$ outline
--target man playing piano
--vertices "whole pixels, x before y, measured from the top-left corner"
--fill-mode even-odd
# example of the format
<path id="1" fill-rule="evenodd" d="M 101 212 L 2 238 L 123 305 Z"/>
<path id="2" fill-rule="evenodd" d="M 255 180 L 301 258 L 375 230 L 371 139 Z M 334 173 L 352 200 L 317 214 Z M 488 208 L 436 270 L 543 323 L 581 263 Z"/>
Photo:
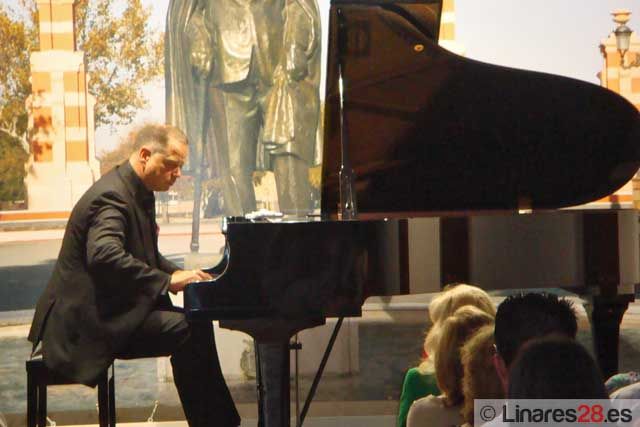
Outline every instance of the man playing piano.
<path id="1" fill-rule="evenodd" d="M 75 205 L 68 222 L 57 262 L 50 280 L 37 305 L 29 337 L 35 348 L 41 343 L 45 362 L 48 368 L 78 383 L 95 386 L 99 376 L 117 357 L 122 359 L 171 355 L 174 379 L 190 427 L 210 425 L 215 420 L 217 426 L 237 426 L 241 421 L 221 372 L 211 322 L 189 324 L 179 309 L 172 306 L 168 292 L 181 292 L 188 283 L 212 278 L 201 270 L 182 271 L 158 252 L 154 191 L 167 191 L 181 175 L 181 168 L 187 157 L 187 139 L 181 131 L 171 126 L 150 124 L 141 128 L 134 137 L 134 149 L 128 161 L 114 168 L 95 183 Z"/>

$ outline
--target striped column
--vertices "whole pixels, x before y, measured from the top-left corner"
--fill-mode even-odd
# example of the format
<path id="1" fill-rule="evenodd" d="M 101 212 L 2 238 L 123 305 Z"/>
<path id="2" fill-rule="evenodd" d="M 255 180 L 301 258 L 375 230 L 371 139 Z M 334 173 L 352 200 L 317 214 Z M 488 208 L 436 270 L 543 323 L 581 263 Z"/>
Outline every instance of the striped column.
<path id="1" fill-rule="evenodd" d="M 40 51 L 53 50 L 61 50 L 74 51 L 76 47 L 75 42 L 74 15 L 74 6 L 75 0 L 37 0 L 39 23 Z"/>
<path id="2" fill-rule="evenodd" d="M 617 49 L 615 33 L 611 32 L 607 38 L 601 40 L 600 49 L 603 59 L 603 68 L 599 75 L 601 85 L 623 96 L 640 110 L 640 67 L 628 66 L 640 57 L 640 39 L 637 32 L 632 33 L 629 50 L 626 54 L 624 60 L 625 66 L 623 67 L 620 54 Z M 640 177 L 637 173 L 635 178 L 614 193 L 595 203 L 602 205 L 616 205 L 640 208 Z M 617 10 L 612 12 L 615 23 L 627 23 L 631 14 L 629 10 Z M 640 27 L 640 21 L 636 25 Z"/>
<path id="3" fill-rule="evenodd" d="M 99 165 L 96 159 L 93 138 L 93 109 L 94 101 L 88 91 L 88 78 L 85 68 L 84 54 L 76 49 L 76 41 L 74 19 L 74 7 L 77 0 L 37 0 L 40 50 L 32 53 L 30 58 L 32 91 L 28 104 L 30 112 L 31 150 L 29 173 L 26 179 L 29 209 L 44 210 L 56 206 L 58 210 L 70 209 L 81 195 L 99 176 Z M 57 194 L 53 200 L 50 194 Z"/>
<path id="4" fill-rule="evenodd" d="M 455 41 L 455 0 L 444 0 L 442 4 L 442 10 L 440 30 L 440 41 Z"/>
<path id="5" fill-rule="evenodd" d="M 439 44 L 446 49 L 460 55 L 464 55 L 465 49 L 463 45 L 456 41 L 456 36 L 455 27 L 456 23 L 455 14 L 455 0 L 443 0 L 439 38 Z"/>

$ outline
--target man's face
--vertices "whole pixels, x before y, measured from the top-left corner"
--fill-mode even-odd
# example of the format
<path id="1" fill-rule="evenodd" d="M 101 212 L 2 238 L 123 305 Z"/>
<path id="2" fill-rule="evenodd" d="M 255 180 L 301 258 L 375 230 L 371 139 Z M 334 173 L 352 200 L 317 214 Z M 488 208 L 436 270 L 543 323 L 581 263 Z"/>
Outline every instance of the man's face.
<path id="1" fill-rule="evenodd" d="M 154 191 L 167 191 L 181 175 L 181 169 L 187 157 L 187 145 L 171 140 L 167 145 L 166 152 L 156 152 L 152 154 L 148 151 L 145 153 L 141 153 L 141 157 L 145 159 L 143 171 L 143 182 L 148 189 Z"/>

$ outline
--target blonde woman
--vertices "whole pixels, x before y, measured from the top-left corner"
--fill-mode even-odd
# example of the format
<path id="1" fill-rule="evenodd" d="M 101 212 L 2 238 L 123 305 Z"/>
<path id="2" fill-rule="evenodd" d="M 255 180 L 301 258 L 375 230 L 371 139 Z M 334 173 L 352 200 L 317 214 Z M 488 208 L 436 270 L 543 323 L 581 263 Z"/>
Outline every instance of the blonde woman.
<path id="1" fill-rule="evenodd" d="M 462 388 L 463 369 L 461 359 L 461 350 L 463 346 L 472 335 L 484 325 L 493 325 L 494 317 L 476 306 L 466 305 L 457 310 L 443 322 L 435 348 L 437 356 L 434 361 L 435 374 L 438 388 L 442 391 L 440 396 L 429 395 L 414 402 L 409 411 L 407 418 L 407 427 L 416 427 L 426 425 L 432 427 L 458 425 L 462 423 L 461 410 L 464 399 Z"/>
<path id="2" fill-rule="evenodd" d="M 440 294 L 433 299 L 429 305 L 429 315 L 432 325 L 427 334 L 423 346 L 423 358 L 419 366 L 410 368 L 405 375 L 400 399 L 397 423 L 397 427 L 405 427 L 408 412 L 411 405 L 415 400 L 428 395 L 439 395 L 440 391 L 437 385 L 434 370 L 435 350 L 443 320 L 450 316 L 459 308 L 465 305 L 472 305 L 492 316 L 495 316 L 496 308 L 488 294 L 478 287 L 466 284 L 452 284 L 446 286 Z"/>
<path id="3" fill-rule="evenodd" d="M 464 398 L 463 408 L 461 414 L 466 426 L 470 427 L 474 425 L 474 399 L 504 399 L 504 391 L 502 384 L 493 365 L 494 343 L 494 328 L 491 324 L 480 328 L 463 346 L 461 352 L 463 371 L 462 389 Z"/>

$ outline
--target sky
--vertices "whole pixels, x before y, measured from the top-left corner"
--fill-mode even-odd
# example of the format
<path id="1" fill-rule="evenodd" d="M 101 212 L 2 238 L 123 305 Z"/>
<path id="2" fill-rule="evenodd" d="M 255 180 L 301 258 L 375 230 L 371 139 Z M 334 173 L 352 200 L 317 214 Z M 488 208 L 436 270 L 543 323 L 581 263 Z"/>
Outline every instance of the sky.
<path id="1" fill-rule="evenodd" d="M 628 8 L 632 13 L 628 26 L 640 32 L 640 0 L 456 0 L 456 40 L 465 47 L 467 57 L 491 63 L 567 76 L 598 84 L 597 74 L 602 66 L 603 60 L 598 47 L 601 41 L 606 38 L 615 27 L 610 14 L 613 9 Z M 139 113 L 134 123 L 154 120 L 164 121 L 164 82 L 159 82 L 144 89 L 150 100 L 150 109 Z M 96 133 L 96 149 L 98 153 L 113 148 L 118 141 L 118 135 L 126 134 L 127 128 L 120 128 L 113 135 L 109 129 L 98 129 Z M 152 7 L 152 25 L 156 28 L 163 30 L 169 0 L 142 0 L 145 4 Z M 325 22 L 329 0 L 317 0 Z M 11 0 L 0 0 L 2 4 Z"/>
<path id="2" fill-rule="evenodd" d="M 497 64 L 567 76 L 599 84 L 596 76 L 604 64 L 598 46 L 615 28 L 610 12 L 621 7 L 632 11 L 631 19 L 627 25 L 632 29 L 640 31 L 640 0 L 456 0 L 457 38 L 466 48 L 467 57 Z"/>

